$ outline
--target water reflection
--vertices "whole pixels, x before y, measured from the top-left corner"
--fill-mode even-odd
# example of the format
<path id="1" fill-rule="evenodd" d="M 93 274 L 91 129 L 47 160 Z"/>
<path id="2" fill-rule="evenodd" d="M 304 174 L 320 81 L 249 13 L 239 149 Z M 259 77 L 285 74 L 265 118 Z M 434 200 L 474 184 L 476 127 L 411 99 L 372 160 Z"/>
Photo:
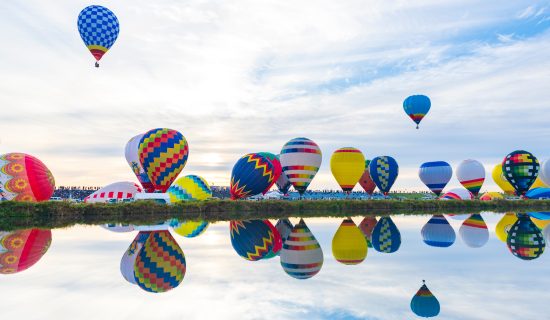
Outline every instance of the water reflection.
<path id="1" fill-rule="evenodd" d="M 299 223 L 293 227 L 290 234 L 285 240 L 283 247 L 280 254 L 280 263 L 286 273 L 292 277 L 298 279 L 308 279 L 319 273 L 323 265 L 323 252 L 319 243 L 302 218 Z"/>
<path id="2" fill-rule="evenodd" d="M 51 230 L 30 229 L 22 230 L 10 232 L 0 232 L 0 274 L 12 274 L 24 271 L 36 264 L 45 254 L 49 249 L 52 238 Z"/>
<path id="3" fill-rule="evenodd" d="M 371 236 L 373 247 L 376 251 L 386 253 L 393 253 L 400 249 L 401 243 L 401 236 L 400 232 L 397 227 L 393 221 L 390 216 L 386 216 L 379 219 L 372 232 L 372 236 Z"/>
<path id="4" fill-rule="evenodd" d="M 489 232 L 486 224 L 484 220 L 480 214 L 472 214 L 463 222 L 459 230 L 459 233 L 463 241 L 468 247 L 473 248 L 480 248 L 487 244 L 489 237 Z"/>
<path id="5" fill-rule="evenodd" d="M 442 247 L 444 248 L 449 247 L 455 242 L 456 238 L 456 234 L 454 230 L 447 220 L 443 215 L 433 215 L 431 219 L 424 225 L 421 231 L 422 236 L 425 243 L 430 246 L 437 247 Z"/>
<path id="6" fill-rule="evenodd" d="M 355 265 L 361 263 L 366 258 L 368 249 L 367 242 L 363 233 L 355 224 L 351 218 L 347 218 L 342 221 L 332 240 L 332 252 L 335 259 L 342 264 L 351 265 Z"/>
<path id="7" fill-rule="evenodd" d="M 440 304 L 438 300 L 427 287 L 424 281 L 422 286 L 414 296 L 411 301 L 410 305 L 413 312 L 418 316 L 427 318 L 434 317 L 438 315 L 440 311 Z"/>

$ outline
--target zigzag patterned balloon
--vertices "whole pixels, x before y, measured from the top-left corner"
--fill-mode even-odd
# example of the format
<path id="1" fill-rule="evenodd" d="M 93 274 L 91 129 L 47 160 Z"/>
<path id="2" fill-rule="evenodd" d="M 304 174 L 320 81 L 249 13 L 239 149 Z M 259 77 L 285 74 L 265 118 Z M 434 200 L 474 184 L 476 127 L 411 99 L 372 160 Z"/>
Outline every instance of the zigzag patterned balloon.
<path id="1" fill-rule="evenodd" d="M 240 158 L 234 166 L 231 174 L 230 189 L 231 199 L 234 200 L 244 198 L 262 193 L 275 180 L 273 164 L 264 156 L 258 153 L 250 153 Z"/>
<path id="2" fill-rule="evenodd" d="M 212 191 L 209 186 L 205 179 L 199 176 L 193 175 L 187 175 L 176 180 L 174 184 L 167 190 L 171 203 L 193 200 L 204 200 L 208 199 L 212 197 Z"/>
<path id="3" fill-rule="evenodd" d="M 77 24 L 80 35 L 85 44 L 97 61 L 99 61 L 106 52 L 110 49 L 117 39 L 119 32 L 119 21 L 113 12 L 102 6 L 96 5 L 92 5 L 83 9 L 79 14 Z M 96 61 L 96 67 L 100 67 Z"/>
<path id="4" fill-rule="evenodd" d="M 399 168 L 397 163 L 395 159 L 389 156 L 379 156 L 372 160 L 369 166 L 369 171 L 372 179 L 380 191 L 387 195 L 394 183 L 397 177 L 399 172 Z"/>
<path id="5" fill-rule="evenodd" d="M 272 229 L 264 220 L 246 220 L 244 221 L 230 221 L 230 230 L 231 244 L 238 255 L 247 260 L 252 261 L 256 261 L 267 257 L 274 249 L 276 239 Z"/>

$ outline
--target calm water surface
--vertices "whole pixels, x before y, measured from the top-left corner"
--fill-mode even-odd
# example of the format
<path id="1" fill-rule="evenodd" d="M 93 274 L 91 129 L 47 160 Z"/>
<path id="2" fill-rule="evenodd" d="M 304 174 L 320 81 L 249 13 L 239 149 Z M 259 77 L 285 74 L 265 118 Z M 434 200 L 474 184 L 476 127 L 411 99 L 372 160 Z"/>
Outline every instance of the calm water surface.
<path id="1" fill-rule="evenodd" d="M 435 247 L 425 243 L 421 231 L 431 216 L 391 216 L 401 235 L 401 244 L 396 252 L 382 253 L 369 246 L 366 258 L 360 264 L 362 244 L 346 233 L 337 248 L 333 248 L 333 239 L 343 219 L 325 218 L 304 219 L 322 249 L 323 263 L 319 272 L 307 279 L 299 280 L 284 272 L 280 256 L 251 262 L 240 256 L 232 245 L 229 222 L 211 223 L 202 234 L 192 238 L 184 237 L 169 229 L 171 234 L 185 255 L 185 274 L 182 282 L 167 292 L 151 293 L 127 281 L 121 273 L 121 260 L 139 231 L 117 233 L 98 226 L 79 226 L 51 230 L 51 246 L 36 263 L 25 270 L 11 274 L 0 274 L 0 307 L 3 319 L 293 319 L 418 319 L 411 309 L 411 300 L 426 279 L 427 286 L 440 303 L 439 319 L 539 319 L 548 313 L 550 254 L 546 252 L 536 259 L 527 261 L 515 257 L 495 233 L 495 227 L 503 214 L 481 213 L 488 228 L 488 241 L 475 232 L 459 232 L 464 217 L 446 217 L 457 236 L 455 241 L 448 232 L 440 234 L 436 241 L 453 243 L 448 247 Z M 347 265 L 335 260 L 332 248 L 341 256 L 348 248 L 354 253 L 339 259 L 356 265 Z M 32 241 L 45 243 L 49 238 L 36 232 Z M 179 251 L 173 245 L 164 258 L 168 261 Z M 353 217 L 358 226 L 364 217 Z M 5 242 L 0 252 L 8 252 Z M 301 219 L 289 218 L 294 225 Z M 29 260 L 37 253 L 26 253 Z"/>

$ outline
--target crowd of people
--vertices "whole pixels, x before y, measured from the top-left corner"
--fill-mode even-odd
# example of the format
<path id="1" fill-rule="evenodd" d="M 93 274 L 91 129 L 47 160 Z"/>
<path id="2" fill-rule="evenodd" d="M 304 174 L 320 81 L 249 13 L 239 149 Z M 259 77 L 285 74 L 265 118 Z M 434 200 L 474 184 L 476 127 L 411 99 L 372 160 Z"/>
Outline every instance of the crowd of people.
<path id="1" fill-rule="evenodd" d="M 61 186 L 56 188 L 52 197 L 53 198 L 67 199 L 82 200 L 89 195 L 101 187 L 78 186 Z"/>

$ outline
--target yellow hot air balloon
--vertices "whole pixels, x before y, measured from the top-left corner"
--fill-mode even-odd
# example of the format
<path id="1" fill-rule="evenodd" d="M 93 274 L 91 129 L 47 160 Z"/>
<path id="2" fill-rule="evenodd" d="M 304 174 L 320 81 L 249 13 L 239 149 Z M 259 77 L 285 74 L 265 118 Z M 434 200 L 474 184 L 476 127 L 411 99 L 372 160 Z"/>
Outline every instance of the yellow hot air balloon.
<path id="1" fill-rule="evenodd" d="M 344 192 L 349 193 L 355 186 L 363 174 L 365 167 L 365 159 L 363 154 L 358 149 L 351 147 L 344 147 L 335 151 L 332 155 L 330 163 L 331 171 L 336 180 Z"/>
<path id="2" fill-rule="evenodd" d="M 506 213 L 500 220 L 497 224 L 495 228 L 495 232 L 497 236 L 498 239 L 506 244 L 508 233 L 511 228 L 515 223 L 518 219 L 515 213 Z"/>
<path id="3" fill-rule="evenodd" d="M 543 220 L 532 217 L 531 218 L 532 222 L 541 230 L 543 230 L 546 226 L 550 225 L 550 220 Z"/>
<path id="4" fill-rule="evenodd" d="M 515 194 L 515 190 L 511 184 L 507 181 L 503 174 L 502 169 L 502 164 L 498 163 L 500 164 L 495 165 L 492 172 L 492 177 L 494 181 L 506 194 L 513 195 Z"/>
<path id="5" fill-rule="evenodd" d="M 346 218 L 342 222 L 334 236 L 332 242 L 332 252 L 335 259 L 341 263 L 349 265 L 355 265 L 361 263 L 366 258 L 368 249 L 366 240 L 362 232 L 350 218 Z"/>
<path id="6" fill-rule="evenodd" d="M 537 177 L 534 183 L 533 184 L 530 188 L 531 189 L 542 187 L 543 188 L 549 188 L 549 186 L 544 183 L 540 178 L 541 177 Z"/>

